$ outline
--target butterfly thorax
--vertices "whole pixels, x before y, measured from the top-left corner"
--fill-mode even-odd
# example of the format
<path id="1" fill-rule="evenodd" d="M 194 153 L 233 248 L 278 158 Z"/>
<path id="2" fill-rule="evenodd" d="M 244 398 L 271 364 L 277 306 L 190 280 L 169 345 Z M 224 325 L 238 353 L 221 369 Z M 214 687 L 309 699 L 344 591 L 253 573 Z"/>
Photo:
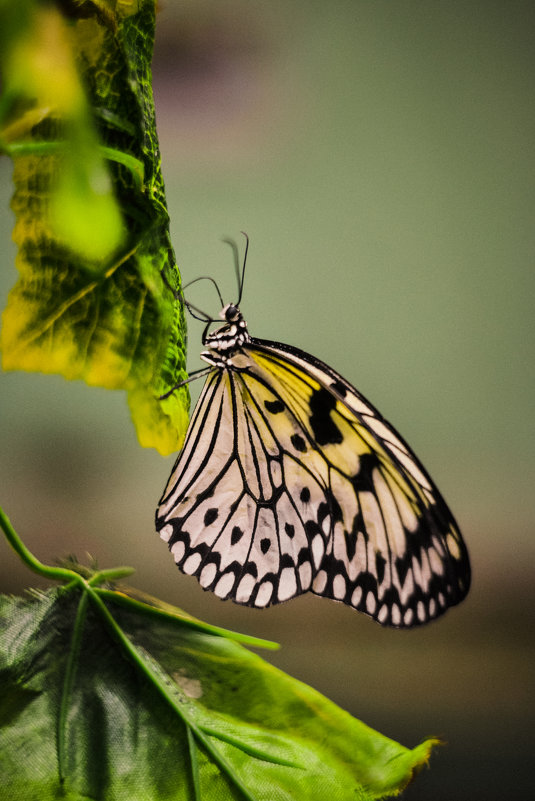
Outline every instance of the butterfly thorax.
<path id="1" fill-rule="evenodd" d="M 203 342 L 209 349 L 201 353 L 201 357 L 207 362 L 216 366 L 230 366 L 229 360 L 234 352 L 251 340 L 247 328 L 247 324 L 238 307 L 233 304 L 229 304 L 220 311 L 220 317 L 226 321 L 224 325 L 205 336 Z"/>

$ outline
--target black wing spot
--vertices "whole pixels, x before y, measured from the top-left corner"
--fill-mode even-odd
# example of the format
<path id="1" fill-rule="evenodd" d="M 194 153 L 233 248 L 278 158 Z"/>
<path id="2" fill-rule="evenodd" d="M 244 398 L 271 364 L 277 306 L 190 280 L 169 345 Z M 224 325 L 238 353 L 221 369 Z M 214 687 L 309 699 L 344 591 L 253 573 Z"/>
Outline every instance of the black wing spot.
<path id="1" fill-rule="evenodd" d="M 238 507 L 241 500 L 241 496 L 238 495 L 234 501 L 232 503 L 230 507 L 230 514 L 232 515 Z"/>
<path id="2" fill-rule="evenodd" d="M 249 562 L 245 567 L 244 574 L 247 574 L 253 576 L 253 578 L 257 579 L 258 577 L 258 570 L 256 564 L 253 562 Z"/>
<path id="3" fill-rule="evenodd" d="M 308 538 L 310 542 L 316 534 L 322 534 L 321 529 L 317 522 L 313 520 L 306 520 L 305 523 L 305 531 Z"/>
<path id="4" fill-rule="evenodd" d="M 331 387 L 333 391 L 337 393 L 340 397 L 345 397 L 347 393 L 347 389 L 345 385 L 342 383 L 338 381 L 331 383 Z"/>
<path id="5" fill-rule="evenodd" d="M 407 557 L 396 557 L 395 565 L 398 576 L 401 585 L 402 587 L 405 583 L 408 573 L 412 568 L 412 564 L 411 559 Z"/>
<path id="6" fill-rule="evenodd" d="M 372 592 L 373 596 L 377 596 L 377 580 L 374 574 L 373 574 L 368 571 L 362 571 L 359 575 L 358 580 L 358 584 L 362 587 L 363 593 L 363 599 L 364 603 L 368 592 Z M 359 604 L 359 608 L 363 608 L 363 604 Z"/>
<path id="7" fill-rule="evenodd" d="M 301 452 L 306 451 L 306 443 L 302 436 L 298 434 L 293 434 L 291 437 L 291 442 L 295 449 Z"/>
<path id="8" fill-rule="evenodd" d="M 204 525 L 207 526 L 211 525 L 218 517 L 218 509 L 213 507 L 208 509 L 204 516 Z"/>
<path id="9" fill-rule="evenodd" d="M 327 517 L 331 515 L 331 507 L 329 503 L 321 502 L 318 508 L 318 521 L 321 526 Z"/>
<path id="10" fill-rule="evenodd" d="M 372 476 L 375 469 L 380 469 L 381 463 L 377 455 L 373 452 L 360 455 L 359 469 L 357 474 L 351 478 L 351 482 L 356 495 L 360 492 L 371 492 L 375 493 L 375 488 Z"/>
<path id="11" fill-rule="evenodd" d="M 310 400 L 311 415 L 309 421 L 313 431 L 315 439 L 318 445 L 336 444 L 342 442 L 343 438 L 341 433 L 331 418 L 331 411 L 335 409 L 336 403 L 335 397 L 325 388 L 313 391 Z"/>
<path id="12" fill-rule="evenodd" d="M 268 538 L 263 538 L 260 543 L 260 547 L 262 552 L 264 555 L 267 553 L 271 546 L 271 540 Z"/>
<path id="13" fill-rule="evenodd" d="M 244 533 L 242 529 L 241 530 L 238 526 L 234 526 L 231 533 L 231 545 L 234 545 L 238 543 L 242 537 Z"/>
<path id="14" fill-rule="evenodd" d="M 267 410 L 268 411 L 273 414 L 277 414 L 283 412 L 285 408 L 284 404 L 280 400 L 276 399 L 277 400 L 265 400 L 264 405 Z"/>
<path id="15" fill-rule="evenodd" d="M 205 500 L 213 496 L 214 494 L 215 487 L 212 486 L 207 489 L 201 492 L 197 497 L 197 501 Z"/>
<path id="16" fill-rule="evenodd" d="M 352 532 L 344 532 L 345 538 L 345 542 L 347 555 L 350 562 L 354 559 L 356 551 L 357 540 L 357 536 Z"/>
<path id="17" fill-rule="evenodd" d="M 375 556 L 377 577 L 379 584 L 383 582 L 385 574 L 386 560 L 381 554 L 377 552 Z"/>
<path id="18" fill-rule="evenodd" d="M 289 523 L 285 523 L 285 531 L 287 535 L 290 539 L 294 537 L 295 533 L 295 529 L 294 525 Z"/>
<path id="19" fill-rule="evenodd" d="M 308 487 L 305 487 L 301 490 L 300 495 L 300 500 L 304 503 L 309 503 L 311 496 L 311 495 L 310 491 Z"/>

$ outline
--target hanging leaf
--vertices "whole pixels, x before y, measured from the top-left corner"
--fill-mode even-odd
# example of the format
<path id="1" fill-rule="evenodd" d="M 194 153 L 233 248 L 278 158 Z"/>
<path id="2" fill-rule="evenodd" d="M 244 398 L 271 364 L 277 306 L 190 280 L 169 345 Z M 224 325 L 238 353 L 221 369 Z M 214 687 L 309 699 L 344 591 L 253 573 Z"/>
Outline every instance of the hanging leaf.
<path id="1" fill-rule="evenodd" d="M 363 724 L 307 686 L 287 676 L 235 641 L 233 633 L 213 629 L 168 606 L 140 601 L 126 594 L 90 585 L 90 581 L 71 588 L 34 595 L 28 599 L 0 597 L 0 622 L 3 644 L 0 654 L 0 745 L 3 794 L 12 801 L 46 801 L 51 799 L 123 801 L 137 799 L 185 801 L 266 801 L 301 798 L 313 801 L 356 799 L 362 801 L 396 795 L 427 760 L 434 741 L 429 741 L 410 751 Z"/>
<path id="2" fill-rule="evenodd" d="M 16 4 L 0 0 L 0 57 L 3 74 L 3 94 L 0 107 L 2 149 L 13 158 L 15 191 L 12 202 L 19 279 L 11 292 L 2 322 L 3 368 L 57 373 L 111 389 L 126 389 L 131 411 L 141 444 L 167 454 L 180 448 L 187 423 L 189 395 L 186 387 L 160 402 L 158 397 L 185 377 L 185 318 L 179 297 L 180 279 L 170 241 L 151 86 L 151 64 L 154 30 L 154 0 L 62 3 L 63 17 L 56 5 L 37 0 L 21 0 Z"/>

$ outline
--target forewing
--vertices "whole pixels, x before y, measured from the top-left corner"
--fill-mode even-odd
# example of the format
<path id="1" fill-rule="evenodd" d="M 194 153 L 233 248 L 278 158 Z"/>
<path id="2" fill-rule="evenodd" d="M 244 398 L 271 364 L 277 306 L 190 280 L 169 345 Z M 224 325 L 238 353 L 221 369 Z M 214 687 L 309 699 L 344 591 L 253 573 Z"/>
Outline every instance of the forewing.
<path id="1" fill-rule="evenodd" d="M 359 392 L 328 366 L 299 350 L 255 339 L 248 349 L 258 380 L 275 387 L 280 401 L 300 427 L 303 444 L 299 461 L 320 474 L 324 483 L 324 512 L 320 525 L 325 533 L 329 521 L 331 535 L 320 567 L 310 587 L 313 592 L 350 604 L 386 625 L 409 626 L 427 622 L 464 598 L 469 588 L 470 570 L 467 552 L 456 523 L 444 500 L 416 456 L 394 429 Z M 300 489 L 287 480 L 288 493 L 292 497 Z"/>

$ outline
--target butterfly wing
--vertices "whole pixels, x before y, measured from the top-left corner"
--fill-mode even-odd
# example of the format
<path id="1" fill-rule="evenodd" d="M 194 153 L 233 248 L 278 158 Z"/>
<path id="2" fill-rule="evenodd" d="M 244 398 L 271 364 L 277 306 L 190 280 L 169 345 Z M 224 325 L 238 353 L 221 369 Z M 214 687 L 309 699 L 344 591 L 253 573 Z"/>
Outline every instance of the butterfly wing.
<path id="1" fill-rule="evenodd" d="M 157 526 L 184 572 L 196 575 L 204 588 L 242 604 L 262 606 L 283 601 L 308 590 L 349 604 L 387 625 L 408 626 L 426 622 L 462 600 L 469 588 L 469 565 L 465 546 L 450 511 L 422 466 L 397 433 L 353 387 L 328 366 L 296 348 L 253 339 L 231 358 L 235 368 L 212 371 L 195 410 L 183 451 L 177 461 L 157 512 Z"/>
<path id="2" fill-rule="evenodd" d="M 277 390 L 282 401 L 299 421 L 306 436 L 307 449 L 302 456 L 304 462 L 310 449 L 314 462 L 320 454 L 328 466 L 325 494 L 331 514 L 332 537 L 311 588 L 313 592 L 345 602 L 370 615 L 385 625 L 408 626 L 425 623 L 461 601 L 467 594 L 470 584 L 470 568 L 468 554 L 457 525 L 447 505 L 425 469 L 399 434 L 355 388 L 323 362 L 295 348 L 277 343 L 255 340 L 252 356 L 268 382 L 275 373 Z"/>
<path id="3" fill-rule="evenodd" d="M 203 588 L 213 590 L 220 598 L 231 598 L 239 603 L 260 607 L 283 601 L 309 590 L 320 566 L 330 539 L 330 523 L 318 527 L 311 518 L 329 514 L 325 495 L 327 474 L 325 462 L 319 457 L 317 466 L 301 459 L 302 428 L 275 390 L 257 375 L 259 371 L 251 352 L 244 352 L 232 360 L 241 364 L 239 370 L 214 370 L 207 380 L 191 421 L 183 450 L 177 460 L 157 510 L 156 527 L 168 544 L 179 567 L 186 573 L 195 575 Z"/>

